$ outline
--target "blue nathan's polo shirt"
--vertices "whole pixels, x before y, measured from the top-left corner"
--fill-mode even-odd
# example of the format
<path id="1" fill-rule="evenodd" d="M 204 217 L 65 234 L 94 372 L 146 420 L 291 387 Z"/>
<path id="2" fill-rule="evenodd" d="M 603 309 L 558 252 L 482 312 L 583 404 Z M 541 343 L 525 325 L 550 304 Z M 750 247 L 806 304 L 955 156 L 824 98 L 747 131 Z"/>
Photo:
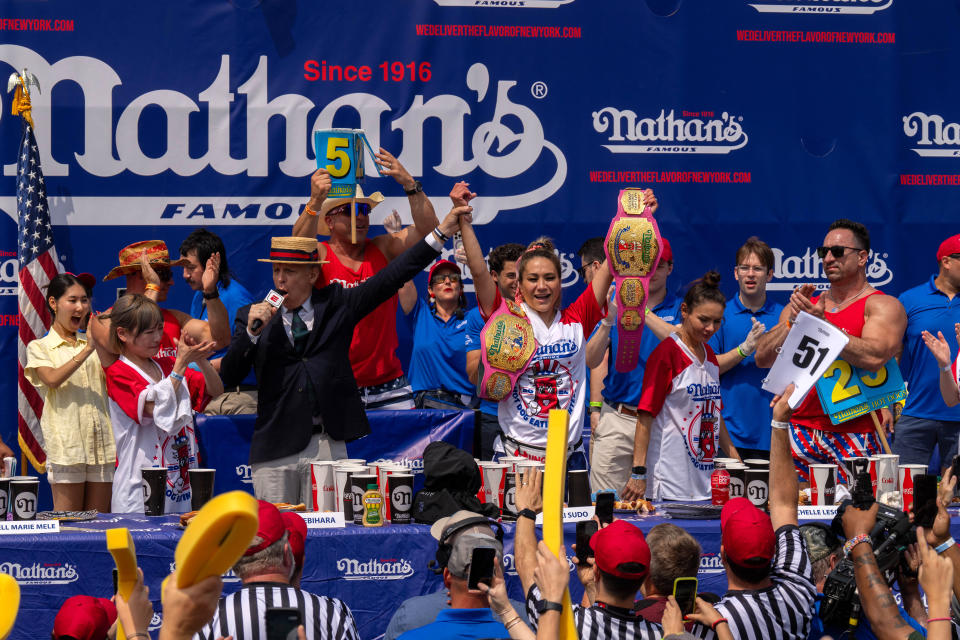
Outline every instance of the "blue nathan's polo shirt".
<path id="1" fill-rule="evenodd" d="M 485 323 L 480 311 L 479 307 L 475 307 L 467 313 L 466 318 L 467 322 L 464 339 L 466 352 L 481 350 L 481 333 Z M 487 400 L 481 399 L 479 408 L 482 413 L 492 416 L 496 418 L 498 415 L 498 410 L 497 403 Z M 470 392 L 475 394 L 475 388 Z"/>
<path id="2" fill-rule="evenodd" d="M 450 392 L 471 395 L 473 390 L 466 373 L 465 350 L 465 333 L 467 322 L 466 316 L 459 319 L 454 315 L 444 322 L 432 311 L 428 302 L 418 296 L 416 306 L 406 317 L 412 328 L 413 342 L 409 370 L 409 379 L 414 392 L 438 389 L 443 389 Z"/>
<path id="3" fill-rule="evenodd" d="M 955 295 L 952 300 L 936 288 L 933 275 L 929 281 L 902 293 L 899 298 L 906 311 L 908 322 L 903 342 L 903 350 L 899 365 L 904 379 L 907 383 L 909 392 L 903 414 L 922 419 L 949 421 L 960 421 L 960 405 L 950 408 L 946 406 L 939 389 L 939 366 L 921 338 L 921 331 L 926 330 L 936 336 L 940 330 L 950 346 L 951 354 L 957 354 L 957 346 L 954 324 L 960 321 L 960 295 Z"/>
<path id="4" fill-rule="evenodd" d="M 734 446 L 765 450 L 770 449 L 770 424 L 772 417 L 772 410 L 769 405 L 772 396 L 761 388 L 762 381 L 768 370 L 757 367 L 753 353 L 721 376 L 721 393 L 723 400 L 723 415 L 726 426 Z M 770 301 L 769 295 L 762 309 L 755 313 L 743 305 L 737 293 L 727 303 L 720 328 L 708 342 L 718 355 L 736 348 L 745 338 L 752 327 L 752 316 L 769 329 L 778 323 L 784 305 Z"/>
<path id="5" fill-rule="evenodd" d="M 610 351 L 607 374 L 604 380 L 603 398 L 609 405 L 614 406 L 619 403 L 636 406 L 641 395 L 645 363 L 652 351 L 661 343 L 650 329 L 645 329 L 641 336 L 638 363 L 634 370 L 623 374 L 615 369 L 615 361 L 618 344 L 617 326 L 610 329 Z M 680 321 L 680 298 L 668 296 L 651 311 L 667 322 L 677 325 Z"/>
<path id="6" fill-rule="evenodd" d="M 449 609 L 440 611 L 434 622 L 425 626 L 405 632 L 399 636 L 398 640 L 480 639 L 485 638 L 508 638 L 509 634 L 504 625 L 497 620 L 489 608 L 477 608 L 475 609 Z"/>

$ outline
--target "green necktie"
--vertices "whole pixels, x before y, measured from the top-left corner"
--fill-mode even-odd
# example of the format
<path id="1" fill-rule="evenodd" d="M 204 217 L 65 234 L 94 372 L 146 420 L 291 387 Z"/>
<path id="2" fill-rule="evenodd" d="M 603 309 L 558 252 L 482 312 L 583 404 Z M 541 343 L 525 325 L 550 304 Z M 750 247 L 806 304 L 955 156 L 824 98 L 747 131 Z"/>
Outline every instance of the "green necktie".
<path id="1" fill-rule="evenodd" d="M 304 321 L 300 315 L 303 306 L 291 310 L 293 315 L 291 324 L 293 340 L 295 351 L 299 354 L 303 354 L 305 350 L 308 337 L 310 333 Z"/>

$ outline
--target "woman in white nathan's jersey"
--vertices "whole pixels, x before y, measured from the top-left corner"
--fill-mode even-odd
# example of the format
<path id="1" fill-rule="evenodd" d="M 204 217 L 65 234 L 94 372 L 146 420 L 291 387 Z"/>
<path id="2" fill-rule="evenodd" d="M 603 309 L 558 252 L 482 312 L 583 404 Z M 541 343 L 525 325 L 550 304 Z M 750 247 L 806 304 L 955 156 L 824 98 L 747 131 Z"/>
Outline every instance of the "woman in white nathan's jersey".
<path id="1" fill-rule="evenodd" d="M 585 353 L 587 340 L 596 325 L 605 314 L 606 297 L 612 278 L 605 261 L 597 271 L 592 282 L 572 304 L 561 310 L 561 266 L 551 241 L 542 237 L 530 245 L 516 263 L 519 280 L 517 301 L 523 308 L 532 326 L 538 349 L 511 391 L 497 406 L 501 435 L 493 446 L 496 453 L 521 456 L 542 460 L 545 453 L 548 414 L 551 409 L 564 409 L 570 414 L 568 438 L 568 469 L 586 469 L 586 457 L 582 445 L 582 429 L 587 391 Z M 465 216 L 461 223 L 464 244 L 481 312 L 486 319 L 501 305 L 500 292 L 485 266 L 482 250 Z M 467 373 L 475 382 L 480 362 L 480 351 L 467 353 Z M 647 189 L 644 193 L 645 202 L 655 212 L 657 203 L 652 191 Z M 465 198 L 473 197 L 464 184 Z"/>
<path id="2" fill-rule="evenodd" d="M 683 321 L 679 331 L 672 334 L 660 343 L 647 360 L 638 412 L 632 474 L 623 491 L 624 500 L 632 500 L 642 496 L 656 500 L 704 500 L 710 498 L 710 477 L 721 448 L 731 457 L 740 458 L 727 433 L 721 413 L 722 407 L 717 358 L 707 342 L 720 326 L 726 302 L 718 287 L 720 275 L 711 270 L 688 290 L 681 307 Z"/>

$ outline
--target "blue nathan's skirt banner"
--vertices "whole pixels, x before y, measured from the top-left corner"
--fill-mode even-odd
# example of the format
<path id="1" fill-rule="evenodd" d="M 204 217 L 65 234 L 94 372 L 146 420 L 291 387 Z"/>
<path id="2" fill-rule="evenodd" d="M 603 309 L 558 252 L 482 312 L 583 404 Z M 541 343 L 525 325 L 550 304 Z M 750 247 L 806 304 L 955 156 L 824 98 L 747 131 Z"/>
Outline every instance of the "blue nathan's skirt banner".
<path id="1" fill-rule="evenodd" d="M 361 458 L 368 461 L 392 461 L 410 468 L 414 476 L 414 492 L 423 487 L 423 450 L 430 442 L 443 441 L 470 452 L 473 446 L 474 411 L 411 410 L 401 411 L 368 411 L 372 435 L 347 444 L 349 458 Z M 196 416 L 196 427 L 202 465 L 217 469 L 215 477 L 215 494 L 234 490 L 242 490 L 253 493 L 252 476 L 249 461 L 250 446 L 256 415 L 232 415 L 228 416 Z"/>
<path id="2" fill-rule="evenodd" d="M 190 230 L 206 225 L 223 237 L 232 274 L 256 295 L 270 287 L 270 268 L 255 260 L 268 254 L 270 236 L 289 234 L 309 195 L 309 176 L 315 170 L 314 129 L 362 128 L 373 147 L 389 149 L 424 187 L 440 216 L 448 211 L 451 185 L 465 179 L 476 193 L 474 218 L 484 250 L 506 241 L 528 242 L 543 232 L 554 237 L 560 252 L 567 301 L 581 290 L 576 252 L 586 238 L 603 235 L 615 210 L 616 192 L 626 186 L 653 187 L 659 199 L 658 224 L 674 250 L 675 270 L 667 286 L 677 290 L 710 268 L 719 268 L 731 292 L 735 250 L 752 234 L 769 242 L 776 257 L 773 295 L 784 297 L 799 282 L 827 285 L 816 251 L 830 222 L 842 216 L 865 222 L 872 235 L 868 280 L 894 295 L 926 280 L 936 270 L 935 251 L 942 239 L 960 231 L 960 86 L 957 82 L 960 12 L 957 2 L 922 0 L 364 0 L 338 3 L 291 0 L 137 3 L 12 0 L 0 18 L 0 79 L 26 68 L 39 79 L 31 101 L 57 247 L 67 270 L 105 276 L 123 246 L 138 240 L 163 238 L 174 252 Z M 0 339 L 0 354 L 10 375 L 0 377 L 0 436 L 14 442 L 16 330 L 16 155 L 22 127 L 6 93 L 0 96 Z M 376 226 L 394 209 L 410 224 L 408 200 L 394 179 L 367 175 L 362 189 L 387 196 L 370 218 Z M 121 279 L 97 285 L 94 308 L 108 308 L 124 283 Z M 193 293 L 179 278 L 165 305 L 186 310 Z"/>

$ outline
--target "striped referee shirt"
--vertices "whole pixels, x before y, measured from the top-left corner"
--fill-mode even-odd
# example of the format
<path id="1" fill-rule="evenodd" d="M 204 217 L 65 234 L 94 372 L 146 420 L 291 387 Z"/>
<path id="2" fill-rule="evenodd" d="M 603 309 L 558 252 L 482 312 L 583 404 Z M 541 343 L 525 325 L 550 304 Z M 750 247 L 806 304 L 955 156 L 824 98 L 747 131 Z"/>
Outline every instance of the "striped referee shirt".
<path id="1" fill-rule="evenodd" d="M 580 640 L 660 640 L 663 635 L 662 627 L 644 619 L 635 611 L 609 606 L 599 602 L 588 608 L 573 604 L 574 621 Z M 531 626 L 536 630 L 539 615 L 536 610 L 536 604 L 543 599 L 535 583 L 529 590 L 526 602 L 527 614 Z"/>
<path id="2" fill-rule="evenodd" d="M 776 554 L 770 577 L 772 586 L 758 590 L 737 590 L 728 592 L 715 607 L 722 617 L 727 618 L 733 637 L 738 640 L 807 640 L 815 610 L 816 589 L 812 579 L 811 566 L 799 528 L 795 525 L 785 525 L 777 531 Z M 695 624 L 692 634 L 706 640 L 716 640 L 716 634 L 707 627 Z"/>
<path id="3" fill-rule="evenodd" d="M 269 608 L 295 608 L 299 610 L 305 627 L 307 640 L 360 640 L 352 613 L 346 605 L 338 599 L 315 595 L 283 583 L 267 582 L 251 582 L 243 586 L 239 591 L 221 598 L 212 620 L 200 630 L 193 640 L 216 640 L 222 637 L 233 636 L 234 640 L 267 640 L 265 613 Z"/>

